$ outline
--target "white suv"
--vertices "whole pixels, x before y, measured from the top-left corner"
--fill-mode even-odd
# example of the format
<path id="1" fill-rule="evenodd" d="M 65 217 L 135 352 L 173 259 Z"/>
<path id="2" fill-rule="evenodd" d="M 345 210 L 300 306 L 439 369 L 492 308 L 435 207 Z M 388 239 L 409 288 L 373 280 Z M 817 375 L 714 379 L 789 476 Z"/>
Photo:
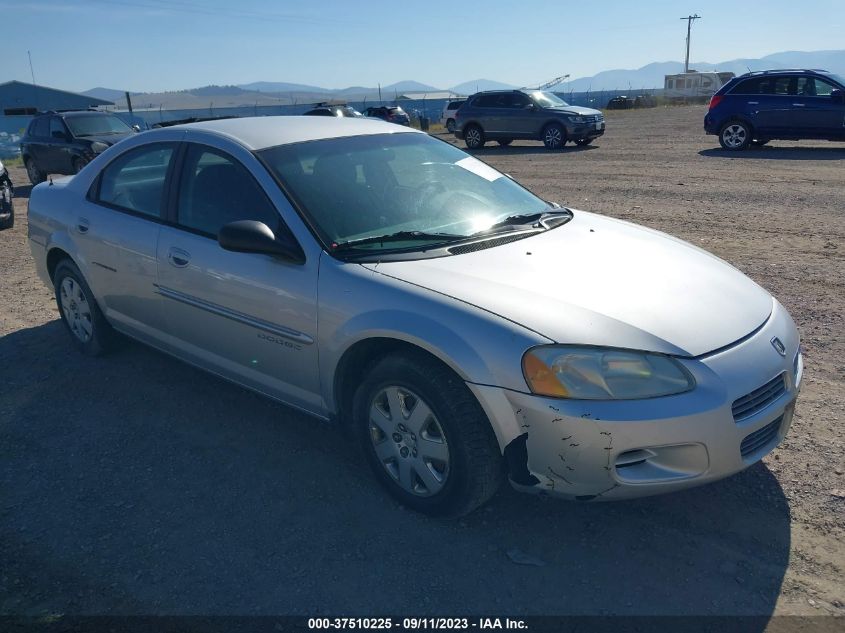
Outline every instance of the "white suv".
<path id="1" fill-rule="evenodd" d="M 441 122 L 446 128 L 448 132 L 453 133 L 455 129 L 455 120 L 454 115 L 457 110 L 465 103 L 466 99 L 462 99 L 460 100 L 454 100 L 450 101 L 444 106 L 441 118 Z"/>

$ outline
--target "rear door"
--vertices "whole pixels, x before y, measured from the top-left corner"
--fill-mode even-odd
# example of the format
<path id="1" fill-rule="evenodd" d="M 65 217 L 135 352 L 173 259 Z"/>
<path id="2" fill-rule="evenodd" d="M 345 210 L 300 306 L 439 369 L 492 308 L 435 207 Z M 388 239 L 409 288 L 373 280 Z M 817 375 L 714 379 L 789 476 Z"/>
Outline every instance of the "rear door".
<path id="1" fill-rule="evenodd" d="M 759 113 L 756 126 L 761 135 L 775 137 L 787 137 L 799 134 L 800 117 L 795 117 L 796 109 L 800 109 L 801 105 L 795 106 L 795 95 L 797 76 L 791 75 L 765 76 L 760 78 L 759 91 Z"/>
<path id="2" fill-rule="evenodd" d="M 39 170 L 45 173 L 49 173 L 47 164 L 48 160 L 49 130 L 49 116 L 43 116 L 34 120 L 30 127 L 28 145 L 28 149 L 29 155 Z"/>
<path id="3" fill-rule="evenodd" d="M 527 107 L 533 103 L 528 96 L 520 92 L 514 92 L 506 96 L 506 103 L 508 111 L 503 119 L 503 126 L 508 131 L 512 133 L 514 138 L 531 138 L 538 135 L 541 116 L 539 109 Z"/>
<path id="4" fill-rule="evenodd" d="M 279 208 L 289 215 L 295 213 L 265 169 L 249 151 L 225 141 L 205 138 L 203 142 L 186 143 L 171 209 L 170 226 L 163 227 L 157 253 L 159 294 L 163 297 L 163 306 L 169 337 L 167 343 L 171 351 L 209 370 L 319 415 L 324 409 L 319 387 L 317 347 L 316 294 L 319 257 L 306 251 L 306 263 L 296 264 L 263 254 L 230 252 L 221 248 L 216 237 L 221 226 L 237 220 L 259 220 L 276 233 L 289 231 Z"/>
<path id="5" fill-rule="evenodd" d="M 85 201 L 75 208 L 71 228 L 91 286 L 111 322 L 137 337 L 153 342 L 161 338 L 162 323 L 156 286 L 157 264 L 156 258 L 159 233 L 165 213 L 168 184 L 178 144 L 174 142 L 161 142 L 142 145 L 128 150 L 110 162 L 93 183 Z"/>

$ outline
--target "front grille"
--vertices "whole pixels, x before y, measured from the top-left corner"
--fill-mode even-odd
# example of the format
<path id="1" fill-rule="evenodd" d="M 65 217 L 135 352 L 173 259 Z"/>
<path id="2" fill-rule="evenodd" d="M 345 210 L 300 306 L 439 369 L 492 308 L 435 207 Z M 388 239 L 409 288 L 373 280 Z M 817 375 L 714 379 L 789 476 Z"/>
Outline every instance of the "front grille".
<path id="1" fill-rule="evenodd" d="M 601 113 L 597 115 L 588 115 L 584 117 L 585 121 L 588 122 L 592 123 L 604 121 L 604 117 Z"/>
<path id="2" fill-rule="evenodd" d="M 783 394 L 786 390 L 784 374 L 780 374 L 769 382 L 733 402 L 732 407 L 732 412 L 735 422 L 739 422 L 748 418 L 759 412 L 768 406 Z"/>
<path id="3" fill-rule="evenodd" d="M 744 438 L 740 447 L 742 458 L 754 453 L 768 444 L 777 436 L 780 426 L 783 420 L 783 414 L 774 421 L 758 430 L 753 432 Z"/>

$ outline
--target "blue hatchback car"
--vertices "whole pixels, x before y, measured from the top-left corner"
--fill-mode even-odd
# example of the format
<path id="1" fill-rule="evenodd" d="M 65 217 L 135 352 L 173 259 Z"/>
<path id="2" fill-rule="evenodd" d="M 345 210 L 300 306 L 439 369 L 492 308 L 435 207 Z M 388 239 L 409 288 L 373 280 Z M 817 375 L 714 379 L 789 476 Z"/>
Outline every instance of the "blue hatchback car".
<path id="1" fill-rule="evenodd" d="M 704 129 L 709 134 L 718 135 L 721 146 L 727 150 L 742 150 L 751 145 L 763 145 L 772 139 L 821 139 L 845 141 L 845 79 L 824 70 L 768 70 L 748 73 L 730 80 L 711 99 L 708 112 L 704 120 Z"/>

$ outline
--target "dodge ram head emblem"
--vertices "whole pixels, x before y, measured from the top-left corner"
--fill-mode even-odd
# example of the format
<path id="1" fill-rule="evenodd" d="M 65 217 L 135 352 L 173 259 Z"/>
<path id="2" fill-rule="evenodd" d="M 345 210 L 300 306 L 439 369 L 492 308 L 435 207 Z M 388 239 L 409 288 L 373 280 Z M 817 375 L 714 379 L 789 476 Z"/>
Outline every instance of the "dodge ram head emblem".
<path id="1" fill-rule="evenodd" d="M 786 354 L 785 346 L 778 337 L 774 337 L 771 339 L 771 343 L 775 350 L 784 358 Z"/>

